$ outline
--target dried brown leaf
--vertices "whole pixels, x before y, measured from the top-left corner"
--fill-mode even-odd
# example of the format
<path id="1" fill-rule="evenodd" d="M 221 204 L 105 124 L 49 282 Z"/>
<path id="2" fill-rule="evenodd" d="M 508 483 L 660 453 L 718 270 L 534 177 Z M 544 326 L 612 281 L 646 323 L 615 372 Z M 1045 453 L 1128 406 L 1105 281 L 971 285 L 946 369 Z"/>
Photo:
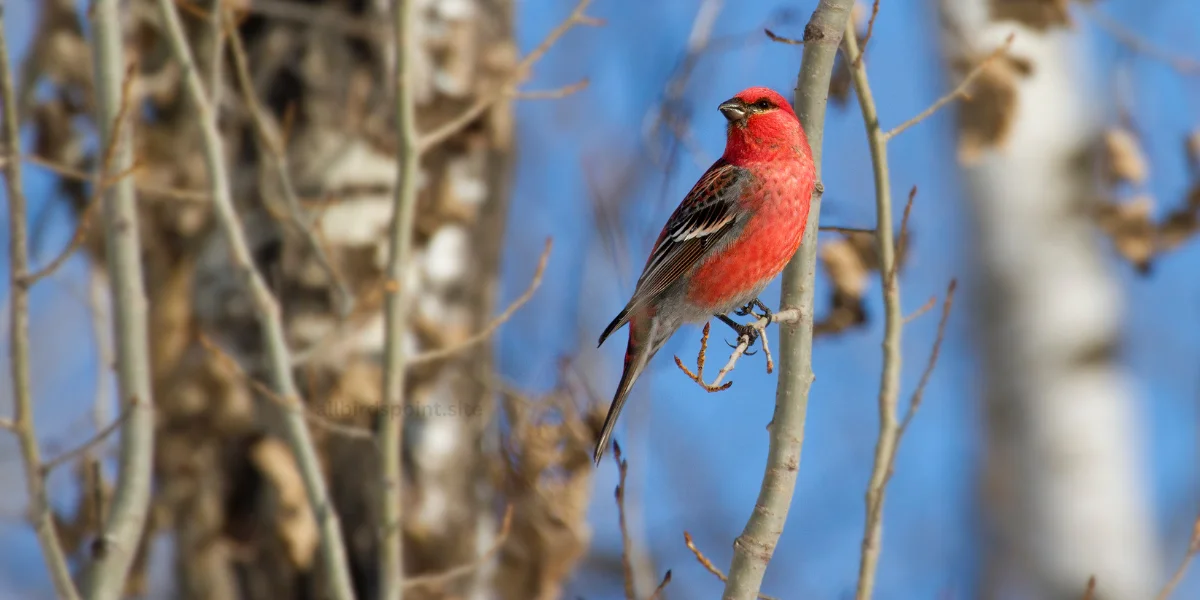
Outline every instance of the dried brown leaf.
<path id="1" fill-rule="evenodd" d="M 972 164 L 987 149 L 1003 146 L 1007 141 L 1018 110 L 1018 80 L 1032 72 L 1032 66 L 1025 60 L 1006 55 L 985 64 L 978 76 L 967 91 L 968 97 L 962 101 L 958 112 L 959 136 L 959 146 L 958 159 L 964 164 Z M 962 63 L 963 71 L 970 71 L 986 58 L 981 56 Z"/>
<path id="2" fill-rule="evenodd" d="M 266 480 L 270 481 L 276 493 L 275 518 L 277 534 L 284 543 L 289 559 L 299 568 L 306 569 L 311 565 L 319 542 L 319 533 L 315 519 L 309 505 L 303 481 L 293 456 L 286 443 L 274 438 L 266 437 L 258 441 L 250 450 L 251 461 Z"/>
<path id="3" fill-rule="evenodd" d="M 1114 127 L 1105 131 L 1102 137 L 1104 172 L 1104 177 L 1109 184 L 1127 183 L 1138 184 L 1144 183 L 1148 176 L 1149 167 L 1140 145 L 1134 134 L 1127 129 L 1119 127 Z"/>

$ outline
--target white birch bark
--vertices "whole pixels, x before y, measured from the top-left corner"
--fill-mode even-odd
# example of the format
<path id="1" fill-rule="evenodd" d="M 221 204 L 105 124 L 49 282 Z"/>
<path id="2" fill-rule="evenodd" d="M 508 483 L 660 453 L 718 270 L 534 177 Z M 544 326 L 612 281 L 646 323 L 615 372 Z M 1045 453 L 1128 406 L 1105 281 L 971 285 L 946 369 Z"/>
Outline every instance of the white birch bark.
<path id="1" fill-rule="evenodd" d="M 1085 206 L 1095 196 L 1091 151 L 1099 134 L 1098 99 L 1088 88 L 1086 52 L 1079 36 L 1069 28 L 1038 31 L 1013 22 L 997 23 L 989 19 L 986 0 L 942 0 L 947 56 L 984 55 L 1015 31 L 1011 54 L 1031 63 L 1030 75 L 1015 78 L 1016 110 L 1005 144 L 985 149 L 963 168 L 975 235 L 975 275 L 979 301 L 974 317 L 984 343 L 985 426 L 987 435 L 984 499 L 987 522 L 985 579 L 980 598 L 1079 598 L 1090 576 L 1096 575 L 1098 599 L 1138 600 L 1152 597 L 1160 581 L 1160 566 L 1145 473 L 1142 436 L 1133 384 L 1117 357 L 1123 307 L 1121 293 Z"/>

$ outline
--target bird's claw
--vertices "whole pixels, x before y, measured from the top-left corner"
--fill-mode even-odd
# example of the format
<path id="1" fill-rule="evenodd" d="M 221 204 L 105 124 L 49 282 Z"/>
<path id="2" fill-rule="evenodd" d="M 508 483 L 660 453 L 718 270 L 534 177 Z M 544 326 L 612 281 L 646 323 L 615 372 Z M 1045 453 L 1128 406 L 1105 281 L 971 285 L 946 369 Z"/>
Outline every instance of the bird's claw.
<path id="1" fill-rule="evenodd" d="M 757 307 L 763 314 L 763 316 L 769 320 L 773 313 L 759 298 L 755 298 L 744 306 L 734 311 L 734 314 L 741 316 L 749 316 L 754 315 L 753 310 Z"/>

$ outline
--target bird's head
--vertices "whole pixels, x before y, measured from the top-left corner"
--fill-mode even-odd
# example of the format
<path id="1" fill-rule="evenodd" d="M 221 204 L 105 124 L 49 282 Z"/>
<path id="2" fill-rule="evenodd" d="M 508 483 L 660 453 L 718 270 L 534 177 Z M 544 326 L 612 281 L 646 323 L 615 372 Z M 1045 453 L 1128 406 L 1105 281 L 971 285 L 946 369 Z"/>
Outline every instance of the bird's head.
<path id="1" fill-rule="evenodd" d="M 807 141 L 791 105 L 781 94 L 767 87 L 750 87 L 719 105 L 719 109 L 728 121 L 728 134 L 726 158 L 732 158 L 729 154 L 764 157 L 781 152 L 808 150 Z"/>

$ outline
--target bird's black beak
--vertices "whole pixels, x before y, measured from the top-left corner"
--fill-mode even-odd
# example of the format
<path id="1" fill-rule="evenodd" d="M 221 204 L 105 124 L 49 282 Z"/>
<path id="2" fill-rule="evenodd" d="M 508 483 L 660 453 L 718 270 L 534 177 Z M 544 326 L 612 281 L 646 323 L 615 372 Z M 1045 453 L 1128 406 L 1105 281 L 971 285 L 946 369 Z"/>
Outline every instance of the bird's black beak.
<path id="1" fill-rule="evenodd" d="M 748 112 L 744 104 L 741 100 L 734 98 L 721 103 L 718 108 L 725 117 L 731 123 L 744 122 Z"/>

